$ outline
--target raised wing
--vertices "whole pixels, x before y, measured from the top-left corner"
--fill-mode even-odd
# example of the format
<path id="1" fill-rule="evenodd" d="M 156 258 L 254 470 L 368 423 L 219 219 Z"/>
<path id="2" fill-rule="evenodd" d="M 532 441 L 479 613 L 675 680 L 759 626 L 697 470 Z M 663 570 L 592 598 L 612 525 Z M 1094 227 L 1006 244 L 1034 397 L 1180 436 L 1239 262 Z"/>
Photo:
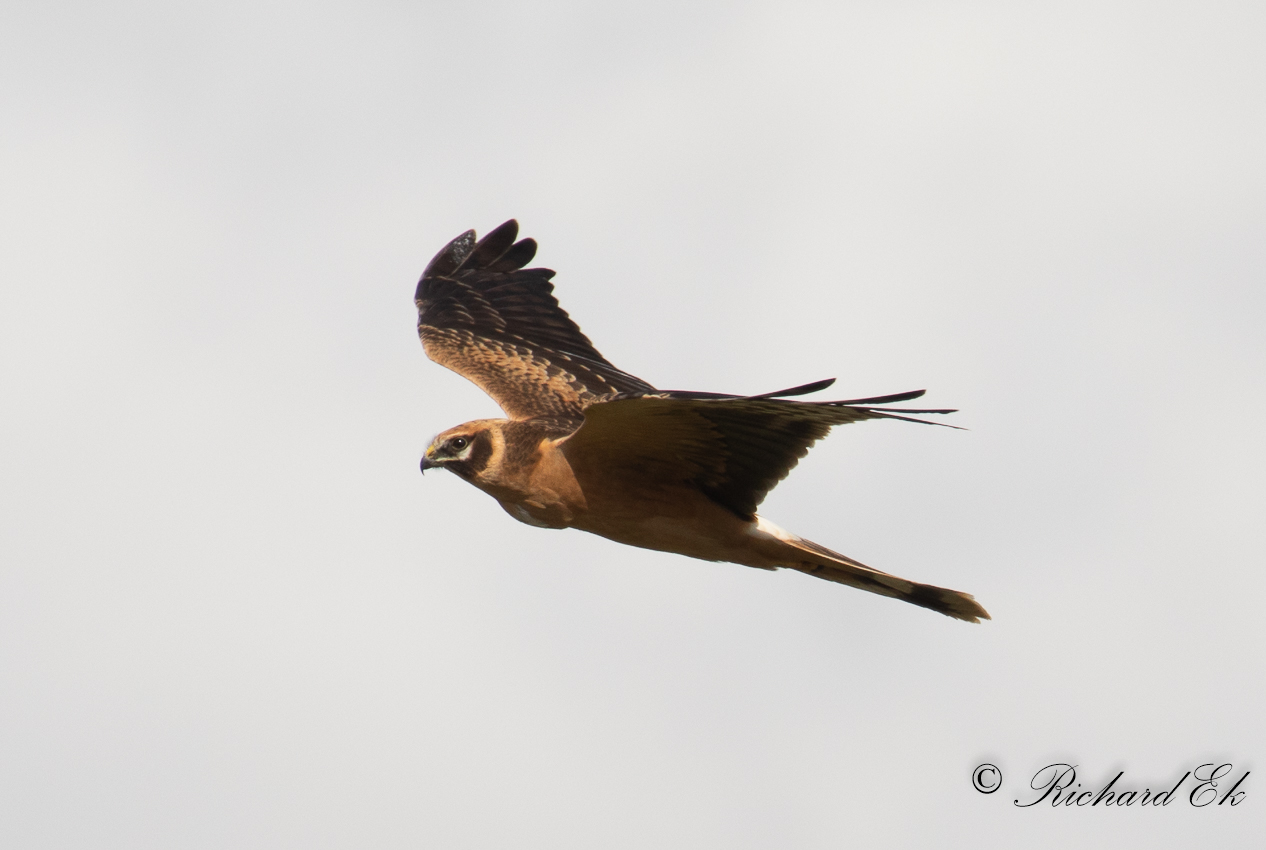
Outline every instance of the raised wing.
<path id="1" fill-rule="evenodd" d="M 472 381 L 494 399 L 512 420 L 542 417 L 580 420 L 585 406 L 615 394 L 655 392 L 649 384 L 612 366 L 596 349 L 553 296 L 552 269 L 522 268 L 535 256 L 536 244 L 533 239 L 516 240 L 519 225 L 511 219 L 477 241 L 473 229 L 454 239 L 429 263 L 420 280 L 414 297 L 419 311 L 419 333 L 428 357 Z"/>
<path id="2" fill-rule="evenodd" d="M 942 414 L 953 410 L 881 409 L 869 405 L 918 398 L 924 391 L 848 401 L 808 402 L 777 399 L 774 395 L 796 395 L 813 390 L 797 387 L 777 393 L 746 397 L 728 397 L 699 393 L 671 393 L 619 398 L 586 407 L 583 426 L 559 444 L 567 456 L 610 467 L 636 469 L 641 476 L 666 482 L 690 483 L 741 518 L 750 519 L 763 499 L 807 453 L 810 447 L 834 426 L 869 419 L 887 418 L 935 424 L 900 414 Z M 820 383 L 805 387 L 821 388 Z"/>

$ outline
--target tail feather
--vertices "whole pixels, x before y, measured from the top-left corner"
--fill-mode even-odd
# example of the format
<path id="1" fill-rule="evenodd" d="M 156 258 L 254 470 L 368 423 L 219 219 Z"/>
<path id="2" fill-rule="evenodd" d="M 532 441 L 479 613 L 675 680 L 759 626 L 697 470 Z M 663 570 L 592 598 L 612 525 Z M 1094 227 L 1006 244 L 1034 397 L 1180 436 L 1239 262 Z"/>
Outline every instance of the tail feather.
<path id="1" fill-rule="evenodd" d="M 917 583 L 873 569 L 853 559 L 802 538 L 789 539 L 784 538 L 783 542 L 800 551 L 806 557 L 785 566 L 814 576 L 911 603 L 960 620 L 977 623 L 982 619 L 991 619 L 989 614 L 970 594 L 936 586 Z"/>

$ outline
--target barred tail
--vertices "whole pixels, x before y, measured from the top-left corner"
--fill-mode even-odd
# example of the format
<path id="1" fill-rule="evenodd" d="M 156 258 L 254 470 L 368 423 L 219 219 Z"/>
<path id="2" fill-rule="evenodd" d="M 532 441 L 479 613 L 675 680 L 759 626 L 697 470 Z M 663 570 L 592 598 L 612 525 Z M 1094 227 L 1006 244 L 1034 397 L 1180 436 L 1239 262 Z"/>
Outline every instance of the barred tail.
<path id="1" fill-rule="evenodd" d="M 824 579 L 911 603 L 957 619 L 975 623 L 992 618 L 970 594 L 941 587 L 913 582 L 869 567 L 853 559 L 781 529 L 762 517 L 757 517 L 752 530 L 756 536 L 777 547 L 777 551 L 765 547 L 765 554 L 782 566 Z"/>
<path id="2" fill-rule="evenodd" d="M 797 570 L 817 577 L 908 602 L 960 620 L 977 623 L 982 619 L 990 619 L 990 615 L 970 594 L 941 587 L 913 582 L 874 569 L 810 541 L 802 539 L 789 544 L 803 552 L 805 556 L 800 563 L 787 565 Z"/>

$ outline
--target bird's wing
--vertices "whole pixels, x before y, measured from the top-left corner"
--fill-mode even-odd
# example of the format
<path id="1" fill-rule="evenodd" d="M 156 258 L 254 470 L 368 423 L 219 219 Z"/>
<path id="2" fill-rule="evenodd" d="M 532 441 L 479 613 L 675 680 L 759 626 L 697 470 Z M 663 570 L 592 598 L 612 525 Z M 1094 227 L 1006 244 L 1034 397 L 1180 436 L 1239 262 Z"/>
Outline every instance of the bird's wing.
<path id="1" fill-rule="evenodd" d="M 870 406 L 891 401 L 903 401 L 922 396 L 921 391 L 874 398 L 832 402 L 809 402 L 778 399 L 775 395 L 796 395 L 811 391 L 802 387 L 780 393 L 746 397 L 730 397 L 698 393 L 660 393 L 616 398 L 586 406 L 582 427 L 558 443 L 568 457 L 653 480 L 693 484 L 714 501 L 745 519 L 751 519 L 762 499 L 791 471 L 808 450 L 834 426 L 863 420 L 888 418 L 924 422 L 901 414 L 949 413 L 953 410 L 913 410 Z"/>
<path id="2" fill-rule="evenodd" d="M 511 419 L 543 417 L 579 420 L 586 405 L 613 394 L 654 392 L 653 386 L 612 366 L 597 350 L 558 303 L 553 293 L 552 269 L 522 268 L 535 256 L 536 244 L 533 239 L 516 240 L 518 224 L 511 219 L 477 241 L 473 229 L 454 239 L 430 262 L 419 281 L 415 298 L 419 313 L 419 333 L 429 358 L 468 378 L 494 399 Z"/>

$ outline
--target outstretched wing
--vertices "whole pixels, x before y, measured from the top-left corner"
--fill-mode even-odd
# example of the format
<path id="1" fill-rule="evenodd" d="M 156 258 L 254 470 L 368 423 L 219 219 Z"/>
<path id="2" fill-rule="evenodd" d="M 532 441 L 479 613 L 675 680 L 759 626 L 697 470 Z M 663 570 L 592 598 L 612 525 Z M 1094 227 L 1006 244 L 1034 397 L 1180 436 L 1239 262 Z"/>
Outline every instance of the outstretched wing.
<path id="1" fill-rule="evenodd" d="M 886 418 L 928 423 L 901 414 L 952 414 L 952 410 L 915 410 L 871 407 L 875 404 L 919 398 L 923 390 L 876 398 L 829 402 L 808 402 L 777 399 L 775 395 L 795 395 L 821 388 L 820 383 L 778 393 L 746 397 L 727 397 L 701 393 L 668 393 L 620 398 L 593 404 L 585 409 L 583 426 L 559 443 L 567 457 L 613 468 L 635 469 L 642 477 L 667 482 L 690 483 L 741 518 L 751 519 L 761 501 L 833 426 L 871 419 Z"/>
<path id="2" fill-rule="evenodd" d="M 419 333 L 429 358 L 468 378 L 494 399 L 511 419 L 543 417 L 579 420 L 586 405 L 613 394 L 655 392 L 649 384 L 612 366 L 597 350 L 553 297 L 552 269 L 522 268 L 535 256 L 536 244 L 533 239 L 516 240 L 519 225 L 511 219 L 477 241 L 473 229 L 454 239 L 429 263 L 418 284 L 415 299 L 419 312 Z"/>

